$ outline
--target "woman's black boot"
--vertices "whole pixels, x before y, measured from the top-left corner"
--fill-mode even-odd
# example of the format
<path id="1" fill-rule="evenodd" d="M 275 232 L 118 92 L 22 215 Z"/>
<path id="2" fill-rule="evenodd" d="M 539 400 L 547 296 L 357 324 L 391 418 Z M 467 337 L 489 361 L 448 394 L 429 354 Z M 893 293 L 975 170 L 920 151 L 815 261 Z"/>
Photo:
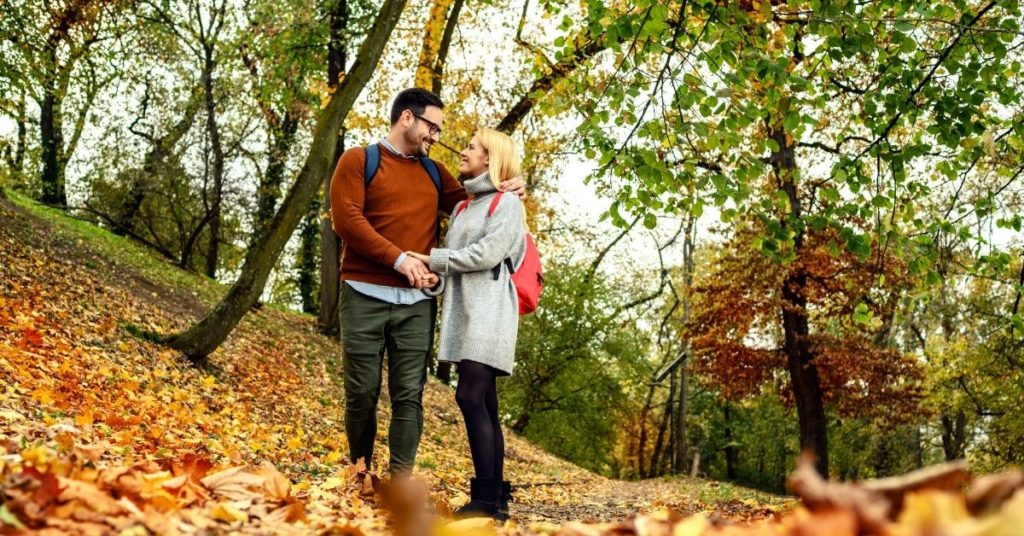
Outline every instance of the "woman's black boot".
<path id="1" fill-rule="evenodd" d="M 470 481 L 470 502 L 458 509 L 454 513 L 456 517 L 495 517 L 498 511 L 499 499 L 501 495 L 501 489 L 502 481 L 495 479 L 484 479 L 472 478 Z"/>
<path id="2" fill-rule="evenodd" d="M 496 521 L 503 522 L 509 519 L 509 503 L 512 499 L 512 487 L 509 481 L 501 481 L 497 510 L 497 513 L 493 516 Z"/>

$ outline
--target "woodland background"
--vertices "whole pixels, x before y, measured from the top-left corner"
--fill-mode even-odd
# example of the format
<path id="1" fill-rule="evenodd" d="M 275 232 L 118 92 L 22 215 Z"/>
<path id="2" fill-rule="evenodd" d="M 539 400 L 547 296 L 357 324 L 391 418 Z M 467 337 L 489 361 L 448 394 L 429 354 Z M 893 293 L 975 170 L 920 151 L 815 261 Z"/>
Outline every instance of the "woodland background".
<path id="1" fill-rule="evenodd" d="M 141 243 L 173 265 L 231 286 L 181 331 L 135 329 L 203 366 L 256 303 L 314 314 L 322 334 L 337 335 L 337 239 L 331 230 L 323 187 L 340 152 L 384 136 L 390 98 L 411 84 L 431 88 L 448 103 L 442 141 L 431 156 L 455 170 L 456 156 L 478 125 L 498 126 L 524 147 L 531 225 L 539 239 L 547 277 L 541 309 L 521 321 L 516 375 L 500 386 L 507 428 L 558 456 L 603 475 L 627 480 L 690 472 L 778 493 L 802 448 L 816 453 L 818 472 L 847 480 L 893 475 L 940 461 L 965 458 L 984 471 L 1024 462 L 1024 331 L 1021 217 L 1024 135 L 1022 8 L 1017 1 L 721 1 L 399 0 L 7 0 L 0 4 L 0 191 L 15 199 L 29 198 Z M 568 182 L 584 179 L 599 204 L 600 219 L 588 217 Z M 452 372 L 438 365 L 431 373 L 450 383 Z"/>

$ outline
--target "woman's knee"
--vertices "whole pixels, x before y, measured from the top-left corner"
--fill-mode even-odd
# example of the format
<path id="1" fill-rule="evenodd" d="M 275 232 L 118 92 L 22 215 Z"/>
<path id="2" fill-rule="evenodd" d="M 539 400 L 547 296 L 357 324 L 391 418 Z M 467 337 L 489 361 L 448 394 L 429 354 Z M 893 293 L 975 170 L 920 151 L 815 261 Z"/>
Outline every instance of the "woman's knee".
<path id="1" fill-rule="evenodd" d="M 484 409 L 484 391 L 476 386 L 470 385 L 471 382 L 460 382 L 455 394 L 455 398 L 458 405 L 462 410 L 471 409 Z"/>

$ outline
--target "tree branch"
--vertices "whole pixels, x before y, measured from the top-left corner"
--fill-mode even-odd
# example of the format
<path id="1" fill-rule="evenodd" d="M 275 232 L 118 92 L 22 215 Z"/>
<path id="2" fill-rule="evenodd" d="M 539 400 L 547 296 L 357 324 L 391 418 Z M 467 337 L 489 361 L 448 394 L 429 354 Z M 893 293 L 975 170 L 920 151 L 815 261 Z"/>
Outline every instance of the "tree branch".
<path id="1" fill-rule="evenodd" d="M 956 47 L 969 29 L 986 13 L 997 4 L 997 0 L 993 0 L 986 5 L 965 25 L 960 28 L 960 31 L 954 40 L 944 49 L 927 74 L 912 90 L 904 101 L 904 108 L 911 103 L 916 96 L 931 80 L 938 69 L 944 62 Z M 889 133 L 895 126 L 903 115 L 903 109 L 900 109 L 890 120 L 885 128 L 873 142 L 859 154 L 858 159 L 864 156 L 883 140 L 887 138 Z"/>

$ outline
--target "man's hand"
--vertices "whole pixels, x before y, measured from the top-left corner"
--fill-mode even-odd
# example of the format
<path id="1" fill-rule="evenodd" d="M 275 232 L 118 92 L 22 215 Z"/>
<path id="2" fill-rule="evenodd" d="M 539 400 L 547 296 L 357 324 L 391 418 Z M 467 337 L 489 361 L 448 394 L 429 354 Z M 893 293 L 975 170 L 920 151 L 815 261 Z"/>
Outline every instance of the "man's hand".
<path id="1" fill-rule="evenodd" d="M 406 252 L 407 258 L 419 261 L 427 270 L 426 274 L 417 276 L 416 282 L 412 283 L 417 288 L 433 288 L 439 281 L 439 275 L 429 271 L 429 256 L 415 252 L 410 251 Z"/>
<path id="2" fill-rule="evenodd" d="M 525 199 L 527 195 L 526 184 L 522 178 L 518 177 L 514 177 L 504 181 L 499 185 L 499 189 L 504 192 L 508 192 L 513 193 L 521 199 Z"/>
<path id="3" fill-rule="evenodd" d="M 406 277 L 410 285 L 416 288 L 423 288 L 425 281 L 431 273 L 426 265 L 420 260 L 409 254 L 402 264 L 398 267 L 397 271 Z"/>

